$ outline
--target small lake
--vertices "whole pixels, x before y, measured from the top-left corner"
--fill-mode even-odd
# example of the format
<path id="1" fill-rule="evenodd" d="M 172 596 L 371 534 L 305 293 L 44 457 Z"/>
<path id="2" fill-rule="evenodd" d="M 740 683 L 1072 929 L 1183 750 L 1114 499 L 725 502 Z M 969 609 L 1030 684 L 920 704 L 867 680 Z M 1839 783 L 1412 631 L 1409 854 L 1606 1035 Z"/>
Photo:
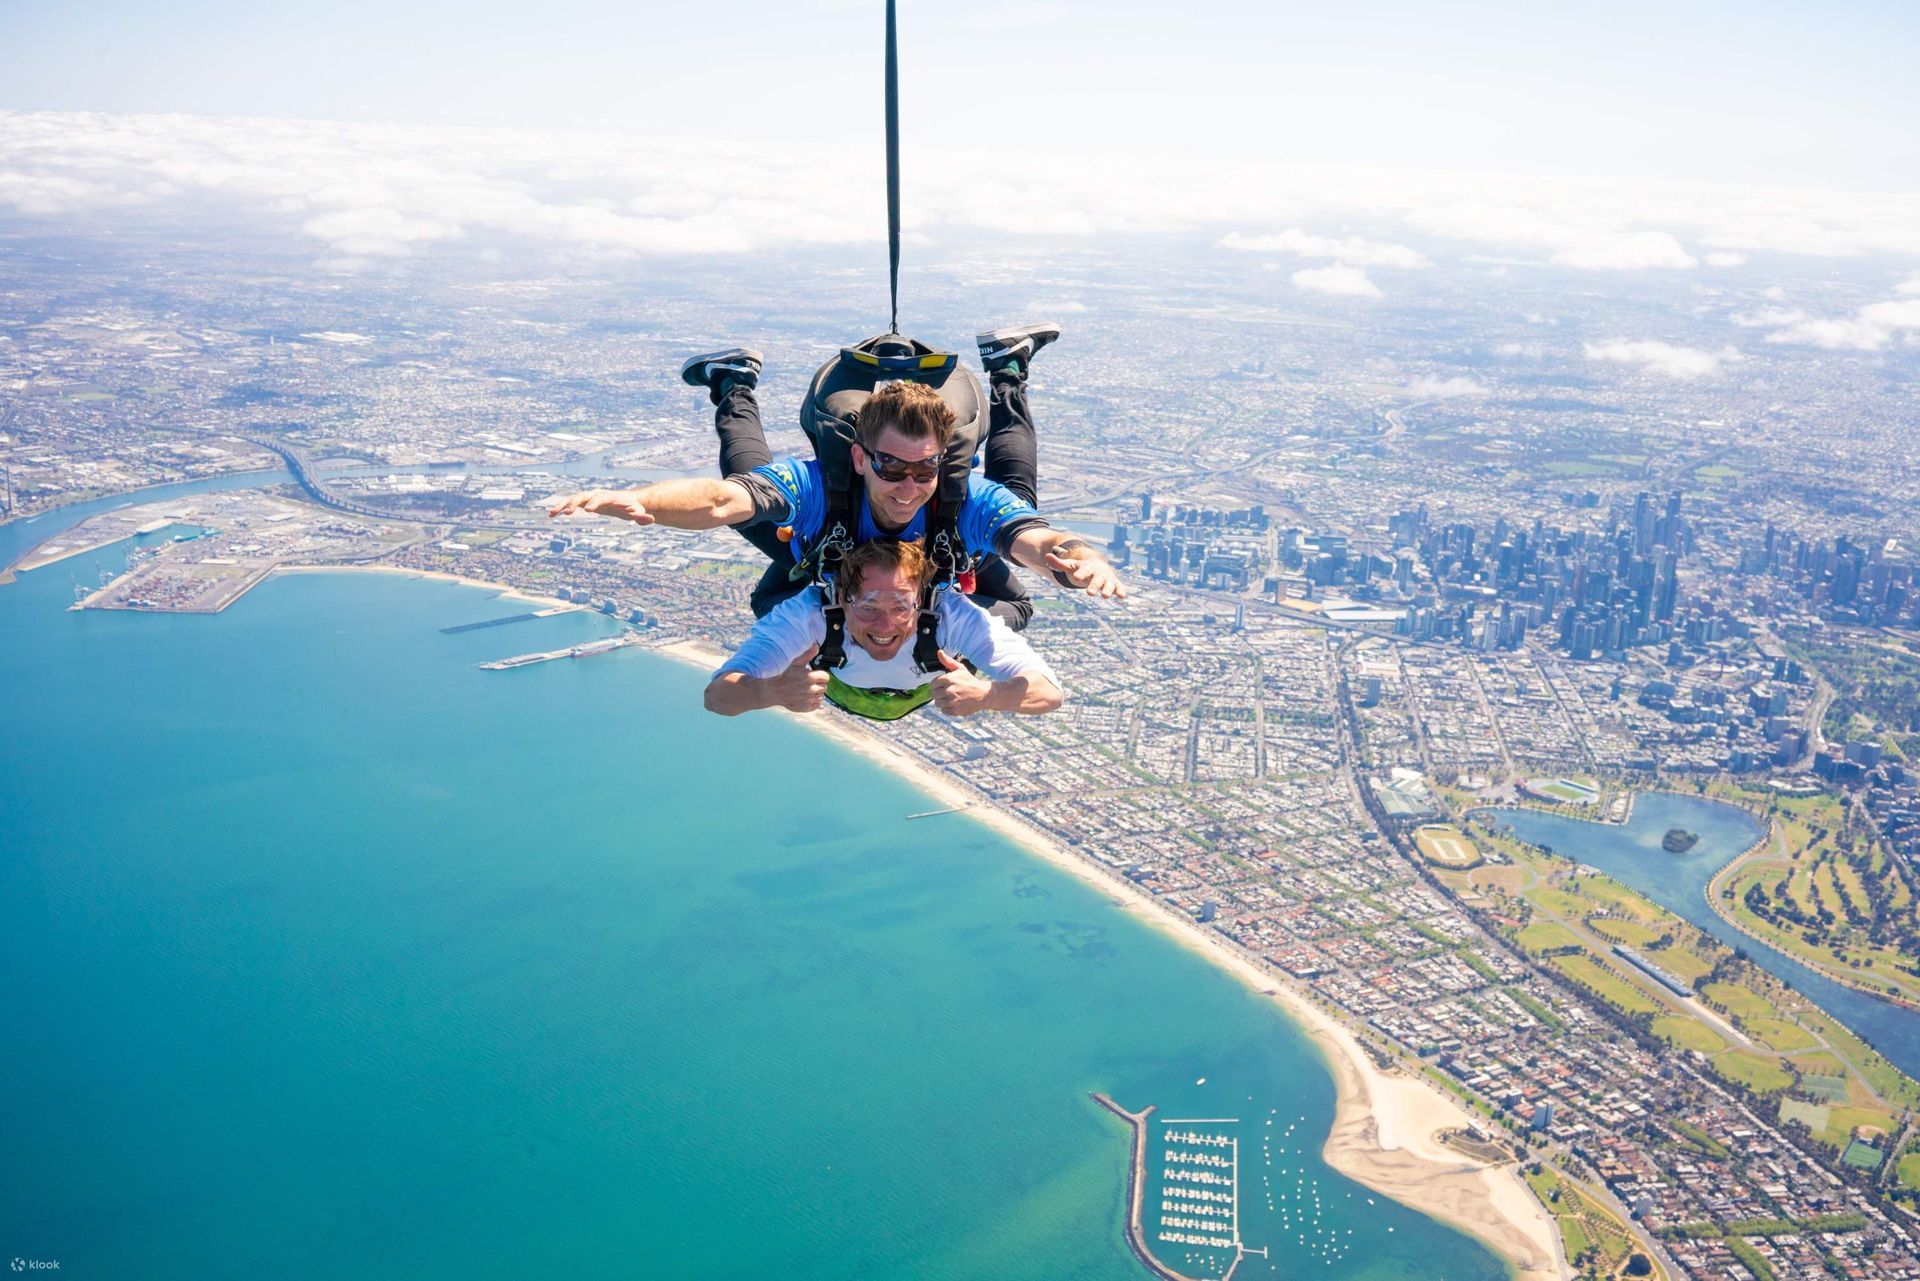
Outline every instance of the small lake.
<path id="1" fill-rule="evenodd" d="M 1766 834 L 1765 822 L 1737 807 L 1719 802 L 1662 793 L 1637 795 L 1633 818 L 1626 825 L 1606 825 L 1525 809 L 1493 809 L 1480 811 L 1526 842 L 1550 848 L 1556 854 L 1600 869 L 1751 957 L 1756 963 L 1815 1001 L 1911 1076 L 1920 1076 L 1920 1015 L 1838 983 L 1738 931 L 1717 915 L 1706 899 L 1706 888 L 1715 872 Z M 1686 853 L 1672 854 L 1661 848 L 1665 832 L 1675 827 L 1699 834 L 1700 840 Z"/>

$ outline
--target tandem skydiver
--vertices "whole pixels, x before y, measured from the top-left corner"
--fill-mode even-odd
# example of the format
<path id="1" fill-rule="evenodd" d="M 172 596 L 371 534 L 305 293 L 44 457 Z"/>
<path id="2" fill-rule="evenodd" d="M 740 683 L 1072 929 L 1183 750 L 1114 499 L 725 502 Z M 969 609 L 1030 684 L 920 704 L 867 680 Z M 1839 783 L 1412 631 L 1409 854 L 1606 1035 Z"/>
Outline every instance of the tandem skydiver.
<path id="1" fill-rule="evenodd" d="M 1044 323 L 980 333 L 975 340 L 991 387 L 984 449 L 979 438 L 972 376 L 940 381 L 940 391 L 956 420 L 963 414 L 975 422 L 953 424 L 935 500 L 962 491 L 952 482 L 955 471 L 966 484 L 977 448 L 984 462 L 979 473 L 1037 510 L 1037 443 L 1025 387 L 1035 354 L 1061 336 L 1058 325 Z M 754 392 L 761 363 L 758 351 L 737 348 L 693 357 L 681 367 L 684 381 L 708 391 L 714 406 L 722 477 L 741 477 L 773 464 Z M 858 435 L 857 419 L 865 407 L 862 391 L 834 391 L 846 384 L 832 362 L 817 379 L 801 415 L 821 461 L 820 479 L 830 493 L 836 483 L 851 485 L 847 435 Z M 974 600 L 1019 632 L 1031 620 L 1032 597 L 1003 557 L 989 553 L 978 560 L 966 588 Z M 797 550 L 771 527 L 749 523 L 737 530 L 774 562 L 752 593 L 752 610 L 758 618 L 806 584 L 790 573 Z M 842 368 L 847 356 L 887 363 L 899 378 L 917 379 L 922 358 L 937 364 L 941 357 L 896 336 L 884 336 L 843 353 Z M 850 434 L 836 420 L 843 415 L 854 419 Z"/>
<path id="2" fill-rule="evenodd" d="M 913 364 L 943 359 L 892 334 L 842 352 L 842 366 L 859 371 L 864 361 L 876 370 L 841 425 L 857 486 L 843 532 L 829 509 L 847 498 L 830 487 L 831 442 L 815 436 L 822 458 L 771 460 L 761 431 L 755 390 L 761 365 L 759 353 L 739 348 L 693 357 L 681 370 L 687 383 L 706 388 L 716 407 L 724 480 L 670 480 L 630 490 L 596 489 L 569 495 L 551 505 L 550 516 L 584 512 L 685 529 L 733 526 L 776 562 L 754 592 L 754 612 L 763 617 L 782 599 L 825 580 L 820 561 L 832 548 L 824 534 L 844 532 L 848 546 L 882 536 L 926 540 L 930 499 L 960 478 L 933 541 L 943 540 L 948 527 L 964 555 L 984 561 L 972 585 L 1011 626 L 1023 626 L 1032 606 L 1004 583 L 991 582 L 994 554 L 1105 599 L 1126 595 L 1110 564 L 1081 538 L 1051 526 L 1033 509 L 1034 440 L 1023 387 L 1032 355 L 1059 335 L 1058 327 L 1042 325 L 980 335 L 980 350 L 993 387 L 985 452 L 988 472 L 1005 477 L 1002 483 L 969 471 L 974 443 L 962 440 L 951 458 L 947 447 L 957 416 L 932 387 L 912 377 Z M 894 382 L 884 376 L 893 369 L 908 371 Z"/>
<path id="3" fill-rule="evenodd" d="M 846 554 L 830 587 L 810 586 L 784 600 L 757 621 L 749 638 L 714 673 L 704 695 L 706 709 L 727 716 L 774 706 L 801 713 L 818 710 L 823 699 L 852 714 L 878 720 L 896 720 L 929 703 L 948 716 L 963 717 L 990 710 L 1039 715 L 1059 708 L 1063 698 L 1057 677 L 1026 640 L 958 591 L 939 592 L 935 598 L 939 638 L 938 671 L 923 671 L 911 653 L 923 590 L 932 568 L 921 544 L 880 537 L 860 544 Z M 827 647 L 838 649 L 840 661 L 823 670 L 815 661 Z"/>

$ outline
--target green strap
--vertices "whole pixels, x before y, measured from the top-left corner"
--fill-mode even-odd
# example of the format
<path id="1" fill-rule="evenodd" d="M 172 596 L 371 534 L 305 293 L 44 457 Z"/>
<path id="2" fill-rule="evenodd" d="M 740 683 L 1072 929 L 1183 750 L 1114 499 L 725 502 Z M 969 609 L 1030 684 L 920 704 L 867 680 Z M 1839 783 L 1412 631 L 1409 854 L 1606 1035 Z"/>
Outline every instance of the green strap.
<path id="1" fill-rule="evenodd" d="M 859 688 L 844 683 L 835 673 L 830 672 L 825 698 L 851 714 L 882 721 L 898 720 L 932 701 L 931 684 L 907 691 Z"/>

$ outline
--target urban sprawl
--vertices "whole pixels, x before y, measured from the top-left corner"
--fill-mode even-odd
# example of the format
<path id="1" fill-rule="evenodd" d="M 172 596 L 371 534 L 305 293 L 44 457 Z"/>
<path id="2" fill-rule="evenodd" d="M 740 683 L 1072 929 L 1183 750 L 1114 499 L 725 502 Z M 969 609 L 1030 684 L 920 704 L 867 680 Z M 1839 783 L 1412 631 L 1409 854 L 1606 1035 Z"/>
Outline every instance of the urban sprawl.
<path id="1" fill-rule="evenodd" d="M 1040 606 L 1029 635 L 1060 671 L 1070 697 L 1056 715 L 948 720 L 928 709 L 881 732 L 990 802 L 1237 947 L 1352 1027 L 1372 1054 L 1455 1094 L 1477 1117 L 1461 1151 L 1515 1164 L 1559 1224 L 1570 1263 L 1584 1274 L 1716 1278 L 1920 1278 L 1920 1134 L 1910 1125 L 1920 1086 L 1749 956 L 1764 942 L 1865 991 L 1920 1002 L 1920 793 L 1909 761 L 1920 751 L 1920 502 L 1911 457 L 1912 381 L 1864 374 L 1841 355 L 1781 353 L 1779 374 L 1685 381 L 1560 353 L 1528 300 L 1466 320 L 1411 309 L 1388 323 L 1266 297 L 1239 262 L 1204 262 L 1117 288 L 1035 368 L 1045 511 L 1105 545 L 1133 595 L 1115 607 L 1030 579 Z M 736 535 L 545 519 L 549 495 L 588 484 L 708 472 L 713 450 L 704 401 L 671 375 L 703 338 L 761 345 L 775 448 L 803 449 L 792 408 L 813 365 L 855 334 L 769 326 L 747 277 L 719 286 L 663 279 L 635 317 L 632 287 L 543 278 L 361 282 L 349 297 L 241 256 L 218 281 L 165 269 L 138 295 L 95 282 L 48 248 L 18 257 L 0 330 L 0 502 L 9 518 L 165 482 L 286 467 L 273 483 L 136 503 L 66 531 L 27 562 L 53 574 L 63 554 L 145 531 L 126 574 L 74 588 L 97 608 L 220 609 L 279 565 L 369 564 L 464 575 L 605 611 L 652 643 L 741 640 L 761 556 Z M 1608 824 L 1656 789 L 1744 806 L 1769 833 L 1713 883 L 1713 907 L 1757 942 L 1736 951 L 1619 882 L 1511 838 L 1498 810 L 1525 805 Z M 1093 293 L 1102 264 L 1065 261 L 1056 287 Z M 1573 331 L 1602 303 L 1569 291 L 1556 325 Z M 953 268 L 1013 307 L 985 257 Z M 950 340 L 1020 315 L 953 318 Z M 828 295 L 812 315 L 860 316 L 853 298 Z"/>

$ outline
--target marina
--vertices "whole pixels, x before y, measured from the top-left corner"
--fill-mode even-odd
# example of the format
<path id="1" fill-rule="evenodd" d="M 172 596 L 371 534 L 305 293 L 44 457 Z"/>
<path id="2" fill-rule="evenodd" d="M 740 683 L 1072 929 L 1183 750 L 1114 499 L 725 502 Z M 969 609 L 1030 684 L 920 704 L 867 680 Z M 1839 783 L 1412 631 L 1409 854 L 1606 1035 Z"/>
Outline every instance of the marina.
<path id="1" fill-rule="evenodd" d="M 1160 1260 L 1150 1247 L 1143 1214 L 1150 1133 L 1147 1122 L 1154 1109 L 1132 1114 L 1101 1093 L 1093 1099 L 1128 1122 L 1133 1130 L 1133 1162 L 1129 1184 L 1128 1242 L 1138 1259 L 1164 1281 L 1194 1281 L 1198 1278 L 1231 1279 L 1248 1257 L 1268 1258 L 1267 1248 L 1248 1246 L 1239 1233 L 1239 1139 L 1232 1134 L 1170 1128 L 1160 1135 L 1164 1150 L 1157 1224 L 1152 1240 L 1164 1245 L 1182 1247 L 1183 1272 Z M 1237 1118 L 1163 1119 L 1165 1126 L 1239 1125 Z"/>

